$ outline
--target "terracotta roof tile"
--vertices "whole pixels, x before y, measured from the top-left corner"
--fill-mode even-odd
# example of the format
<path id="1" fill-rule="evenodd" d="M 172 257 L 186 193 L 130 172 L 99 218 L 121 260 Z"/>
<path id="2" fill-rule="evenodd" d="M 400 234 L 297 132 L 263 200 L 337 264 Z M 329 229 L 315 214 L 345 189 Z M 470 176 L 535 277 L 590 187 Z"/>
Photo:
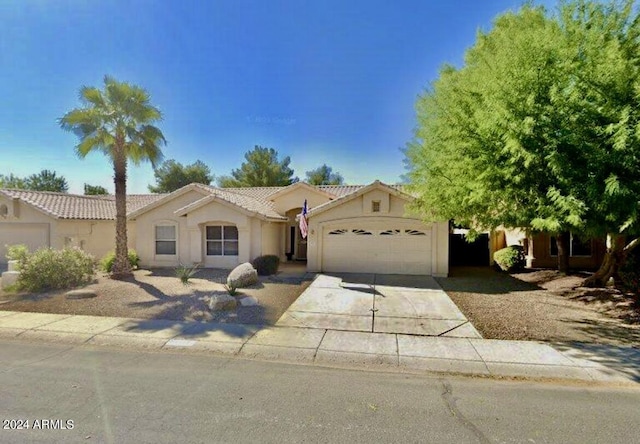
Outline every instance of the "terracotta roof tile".
<path id="1" fill-rule="evenodd" d="M 111 220 L 115 219 L 115 195 L 88 196 L 60 193 L 10 189 L 2 189 L 0 193 L 10 198 L 18 198 L 55 218 L 66 219 Z M 200 184 L 192 184 L 225 201 L 251 212 L 273 219 L 283 219 L 283 216 L 277 213 L 274 206 L 268 197 L 286 187 L 219 188 Z M 162 198 L 168 194 L 127 195 L 127 212 L 130 214 Z M 365 185 L 324 185 L 317 188 L 340 199 L 360 190 Z M 400 191 L 404 191 L 402 185 L 389 185 Z"/>
<path id="2" fill-rule="evenodd" d="M 0 193 L 10 198 L 17 198 L 39 209 L 52 217 L 63 219 L 110 220 L 115 220 L 115 195 L 88 196 L 63 193 L 10 189 L 2 189 Z M 144 195 L 127 195 L 127 211 L 131 212 L 143 207 L 164 196 L 163 194 L 148 194 Z"/>

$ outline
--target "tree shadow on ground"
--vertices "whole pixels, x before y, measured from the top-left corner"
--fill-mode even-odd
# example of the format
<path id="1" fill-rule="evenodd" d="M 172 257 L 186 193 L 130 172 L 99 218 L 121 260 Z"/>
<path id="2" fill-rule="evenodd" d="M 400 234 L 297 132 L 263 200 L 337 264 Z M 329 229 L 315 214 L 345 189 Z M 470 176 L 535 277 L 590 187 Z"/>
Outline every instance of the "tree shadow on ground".
<path id="1" fill-rule="evenodd" d="M 150 319 L 134 321 L 124 328 L 126 331 L 151 333 L 169 329 L 177 336 L 181 336 L 181 339 L 194 339 L 207 337 L 209 332 L 220 332 L 231 338 L 249 338 L 264 326 L 260 325 L 244 324 L 237 324 L 218 322 L 189 322 L 177 320 L 165 319 Z"/>
<path id="2" fill-rule="evenodd" d="M 492 294 L 502 294 L 512 292 L 527 292 L 543 290 L 543 288 L 535 284 L 516 279 L 507 273 L 497 271 L 490 267 L 451 267 L 449 277 L 443 278 L 435 278 L 439 285 L 446 291 L 465 292 L 491 295 Z"/>
<path id="3" fill-rule="evenodd" d="M 640 328 L 624 324 L 612 322 L 605 319 L 601 320 L 588 319 L 580 320 L 573 319 L 568 321 L 576 330 L 583 332 L 596 340 L 603 341 L 609 340 L 613 342 L 634 346 L 640 345 Z"/>
<path id="4" fill-rule="evenodd" d="M 594 368 L 605 374 L 613 377 L 617 374 L 622 374 L 636 382 L 640 382 L 640 348 L 634 347 L 613 347 L 601 344 L 583 343 L 553 343 L 552 346 L 556 349 L 569 355 L 574 359 L 585 359 L 603 365 Z"/>

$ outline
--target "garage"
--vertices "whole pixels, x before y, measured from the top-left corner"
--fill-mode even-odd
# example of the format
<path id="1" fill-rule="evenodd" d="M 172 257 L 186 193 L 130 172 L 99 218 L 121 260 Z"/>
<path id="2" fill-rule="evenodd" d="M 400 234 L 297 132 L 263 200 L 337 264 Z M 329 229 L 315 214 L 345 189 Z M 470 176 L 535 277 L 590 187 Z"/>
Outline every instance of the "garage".
<path id="1" fill-rule="evenodd" d="M 49 224 L 43 223 L 2 223 L 0 226 L 0 263 L 4 264 L 7 262 L 6 255 L 6 245 L 26 244 L 30 251 L 34 251 L 39 248 L 50 246 L 49 235 Z"/>
<path id="2" fill-rule="evenodd" d="M 358 272 L 388 274 L 431 274 L 432 266 L 432 248 L 431 229 L 421 224 L 408 225 L 404 220 L 390 220 L 385 222 L 375 223 L 354 223 L 330 226 L 323 229 L 322 246 L 322 271 L 331 272 Z"/>

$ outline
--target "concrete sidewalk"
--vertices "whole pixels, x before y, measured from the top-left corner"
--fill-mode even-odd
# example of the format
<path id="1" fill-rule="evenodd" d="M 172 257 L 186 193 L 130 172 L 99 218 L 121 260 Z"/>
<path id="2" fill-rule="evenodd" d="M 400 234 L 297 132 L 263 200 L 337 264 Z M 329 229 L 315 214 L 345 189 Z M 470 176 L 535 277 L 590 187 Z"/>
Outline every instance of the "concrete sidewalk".
<path id="1" fill-rule="evenodd" d="M 609 383 L 640 384 L 640 348 L 618 347 L 590 344 L 554 344 L 520 341 L 505 341 L 465 338 L 417 336 L 402 334 L 374 333 L 291 327 L 267 327 L 233 324 L 200 323 L 165 320 L 141 320 L 121 318 L 0 311 L 0 338 L 17 340 L 48 341 L 78 345 L 115 346 L 119 347 L 192 352 L 208 352 L 240 357 L 330 366 L 367 368 L 378 367 L 408 371 L 451 373 L 482 376 L 569 379 Z"/>

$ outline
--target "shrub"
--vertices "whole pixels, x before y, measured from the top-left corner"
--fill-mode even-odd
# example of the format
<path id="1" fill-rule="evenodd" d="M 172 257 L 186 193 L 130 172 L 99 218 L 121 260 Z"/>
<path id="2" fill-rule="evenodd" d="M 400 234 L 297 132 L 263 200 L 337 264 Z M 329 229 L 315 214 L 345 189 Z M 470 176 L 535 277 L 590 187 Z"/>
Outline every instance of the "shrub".
<path id="1" fill-rule="evenodd" d="M 627 254 L 625 261 L 619 269 L 619 274 L 622 285 L 626 291 L 628 291 L 640 296 L 640 248 L 637 247 Z"/>
<path id="2" fill-rule="evenodd" d="M 186 286 L 190 284 L 189 280 L 197 273 L 197 265 L 190 267 L 180 264 L 181 265 L 175 269 L 176 276 L 181 280 L 182 284 Z"/>
<path id="3" fill-rule="evenodd" d="M 93 278 L 95 273 L 95 260 L 93 256 L 77 248 L 67 248 L 60 250 L 45 248 L 28 255 L 21 267 L 20 274 L 16 284 L 18 289 L 35 292 L 57 289 L 64 289 L 76 287 L 90 282 Z"/>
<path id="4" fill-rule="evenodd" d="M 278 270 L 280 260 L 278 256 L 274 255 L 263 255 L 265 256 L 260 256 L 254 259 L 252 263 L 258 274 L 262 276 L 276 274 Z"/>
<path id="5" fill-rule="evenodd" d="M 494 252 L 494 260 L 503 271 L 510 272 L 523 269 L 526 263 L 523 246 L 513 245 Z"/>
<path id="6" fill-rule="evenodd" d="M 26 260 L 29 254 L 29 251 L 27 246 L 23 244 L 17 244 L 15 245 L 6 245 L 7 252 L 6 254 L 6 258 L 11 261 L 18 261 L 21 267 Z"/>
<path id="7" fill-rule="evenodd" d="M 112 269 L 115 258 L 115 252 L 111 251 L 102 258 L 100 262 L 100 269 L 105 272 L 110 273 Z M 135 250 L 131 249 L 128 252 L 128 258 L 132 269 L 137 269 L 139 264 L 140 259 Z"/>

